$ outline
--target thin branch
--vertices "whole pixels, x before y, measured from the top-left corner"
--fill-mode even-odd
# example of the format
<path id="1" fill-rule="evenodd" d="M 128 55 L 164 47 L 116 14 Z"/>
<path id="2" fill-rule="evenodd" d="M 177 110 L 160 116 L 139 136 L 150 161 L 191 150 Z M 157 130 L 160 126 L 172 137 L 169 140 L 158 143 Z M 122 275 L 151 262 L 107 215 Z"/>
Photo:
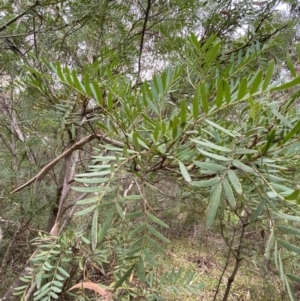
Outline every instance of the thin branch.
<path id="1" fill-rule="evenodd" d="M 242 243 L 244 238 L 245 232 L 245 230 L 247 226 L 247 224 L 243 222 L 242 227 L 239 243 L 236 253 L 236 259 L 234 268 L 229 278 L 228 279 L 226 288 L 222 301 L 227 301 L 229 296 L 229 294 L 233 281 L 234 281 L 239 268 L 242 260 L 241 254 L 242 252 L 242 248 L 243 244 Z"/>
<path id="2" fill-rule="evenodd" d="M 15 22 L 26 14 L 27 14 L 28 10 L 30 10 L 38 6 L 40 6 L 40 1 L 38 0 L 31 6 L 29 6 L 29 8 L 25 11 L 21 13 L 6 23 L 2 26 L 0 28 L 0 32 L 3 31 L 9 26 Z"/>
<path id="3" fill-rule="evenodd" d="M 138 63 L 138 78 L 139 78 L 141 70 L 141 64 L 143 49 L 144 43 L 144 39 L 146 31 L 146 28 L 148 20 L 151 7 L 151 0 L 148 0 L 147 7 L 145 13 L 145 17 L 142 31 L 141 36 L 140 49 L 140 53 Z"/>
<path id="4" fill-rule="evenodd" d="M 34 43 L 35 55 L 38 59 L 39 55 L 37 43 L 37 35 L 34 33 L 33 35 L 34 39 Z M 36 31 L 36 18 L 34 15 L 33 20 L 33 25 L 34 31 L 35 33 Z"/>
<path id="5" fill-rule="evenodd" d="M 225 242 L 228 247 L 228 253 L 227 255 L 225 264 L 222 272 L 219 278 L 219 279 L 216 290 L 214 296 L 213 301 L 216 301 L 216 299 L 220 289 L 221 282 L 226 271 L 228 267 L 231 253 L 233 253 L 232 246 L 234 239 L 236 231 L 236 229 L 234 229 L 231 240 L 231 245 L 227 240 L 224 236 L 222 222 L 220 226 L 221 234 Z"/>
<path id="6" fill-rule="evenodd" d="M 95 139 L 96 138 L 103 140 L 105 142 L 118 147 L 123 147 L 123 143 L 107 137 L 106 135 L 98 134 L 96 135 L 90 135 L 82 139 L 53 160 L 46 165 L 41 171 L 27 182 L 21 186 L 11 192 L 10 194 L 12 194 L 21 190 L 34 182 L 35 182 L 35 190 L 36 192 L 39 186 L 39 185 L 44 178 L 51 169 L 62 159 L 68 156 L 74 151 L 80 148 L 87 143 Z"/>
<path id="7" fill-rule="evenodd" d="M 266 35 L 259 40 L 260 44 L 262 42 L 268 41 L 267 40 L 279 32 L 287 27 L 288 26 L 287 24 L 275 30 L 274 32 L 267 35 Z M 254 41 L 250 40 L 246 43 L 246 44 L 238 48 L 233 50 L 226 53 L 224 54 L 227 55 L 232 55 L 230 54 L 235 53 L 250 46 L 250 44 Z"/>

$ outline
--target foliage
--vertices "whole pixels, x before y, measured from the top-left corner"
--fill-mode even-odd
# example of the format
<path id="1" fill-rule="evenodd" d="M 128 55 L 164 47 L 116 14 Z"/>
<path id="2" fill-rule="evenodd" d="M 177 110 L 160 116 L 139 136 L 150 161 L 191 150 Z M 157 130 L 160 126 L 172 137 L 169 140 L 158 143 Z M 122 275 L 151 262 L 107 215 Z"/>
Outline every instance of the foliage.
<path id="1" fill-rule="evenodd" d="M 10 84 L 3 90 L 2 97 L 9 110 L 2 112 L 7 131 L 2 138 L 10 153 L 5 156 L 15 160 L 12 175 L 5 177 L 6 185 L 16 177 L 16 183 L 10 185 L 13 195 L 20 194 L 22 223 L 29 224 L 34 217 L 36 226 L 41 229 L 45 219 L 36 214 L 45 208 L 48 226 L 42 228 L 51 235 L 41 234 L 31 242 L 37 248 L 21 277 L 22 285 L 13 285 L 15 295 L 24 300 L 32 295 L 34 300 L 68 299 L 89 300 L 100 296 L 106 300 L 160 299 L 164 291 L 185 292 L 196 295 L 202 290 L 202 283 L 193 283 L 194 271 L 178 269 L 161 272 L 157 263 L 169 240 L 163 232 L 170 227 L 159 212 L 162 207 L 157 200 L 165 196 L 164 182 L 170 182 L 177 195 L 196 198 L 200 208 L 205 208 L 206 226 L 220 232 L 228 248 L 228 257 L 217 285 L 214 301 L 220 293 L 220 285 L 232 257 L 234 264 L 221 300 L 227 300 L 234 280 L 246 250 L 243 243 L 248 227 L 266 228 L 267 238 L 264 257 L 273 260 L 291 300 L 296 300 L 292 284 L 299 281 L 299 275 L 285 261 L 287 255 L 300 253 L 297 224 L 299 217 L 298 159 L 300 122 L 297 102 L 300 80 L 295 55 L 300 59 L 300 45 L 292 55 L 287 54 L 285 61 L 291 77 L 282 83 L 275 81 L 282 53 L 271 55 L 282 40 L 281 32 L 294 25 L 291 21 L 278 22 L 274 8 L 275 3 L 267 4 L 259 15 L 256 8 L 242 1 L 232 6 L 230 0 L 215 4 L 208 2 L 201 3 L 204 14 L 198 18 L 197 1 L 177 1 L 164 5 L 159 1 L 145 1 L 131 5 L 122 1 L 62 2 L 58 5 L 37 2 L 18 15 L 16 20 L 31 20 L 34 25 L 33 41 L 22 39 L 22 32 L 30 33 L 22 22 L 9 23 L 15 13 L 9 3 L 1 31 L 7 28 L 8 35 L 17 29 L 21 36 L 6 46 L 20 59 L 6 66 L 4 75 L 9 74 Z M 168 60 L 162 71 L 151 76 L 147 69 L 146 60 Z M 247 21 L 248 30 L 235 39 L 231 35 L 239 30 L 241 21 Z M 16 85 L 13 68 L 22 69 Z M 25 183 L 16 173 L 23 170 Z M 20 107 L 16 116 L 14 98 Z M 5 296 L 13 297 L 8 289 Z M 25 194 L 33 182 L 35 186 Z M 53 51 L 47 56 L 47 47 Z M 230 17 L 221 19 L 222 14 Z M 204 31 L 199 33 L 200 24 Z"/>

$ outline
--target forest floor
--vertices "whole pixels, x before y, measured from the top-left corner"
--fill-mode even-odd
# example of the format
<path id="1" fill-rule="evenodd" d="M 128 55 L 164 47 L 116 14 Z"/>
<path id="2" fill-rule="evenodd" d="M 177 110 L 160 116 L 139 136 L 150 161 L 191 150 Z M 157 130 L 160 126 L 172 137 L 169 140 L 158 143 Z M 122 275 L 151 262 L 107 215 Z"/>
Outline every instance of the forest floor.
<path id="1" fill-rule="evenodd" d="M 228 255 L 228 249 L 222 237 L 216 233 L 205 230 L 205 225 L 195 225 L 187 229 L 181 226 L 180 229 L 172 229 L 166 236 L 171 240 L 170 244 L 166 246 L 167 251 L 161 262 L 161 271 L 165 271 L 174 269 L 178 271 L 180 268 L 183 272 L 195 272 L 193 284 L 203 285 L 201 292 L 197 294 L 189 293 L 184 290 L 177 292 L 168 291 L 165 295 L 166 299 L 172 301 L 182 300 L 189 301 L 199 300 L 216 301 L 223 300 L 224 293 L 235 263 L 235 258 L 231 255 L 226 268 L 224 272 Z M 231 288 L 228 300 L 233 301 L 244 301 L 248 300 L 263 301 L 284 301 L 289 300 L 288 294 L 284 290 L 281 280 L 275 267 L 271 263 L 267 263 L 263 255 L 265 251 L 265 245 L 263 241 L 259 240 L 260 235 L 253 231 L 253 235 L 247 238 L 244 247 L 245 253 L 239 269 Z M 217 296 L 215 296 L 219 284 Z M 251 249 L 247 247 L 251 245 Z"/>

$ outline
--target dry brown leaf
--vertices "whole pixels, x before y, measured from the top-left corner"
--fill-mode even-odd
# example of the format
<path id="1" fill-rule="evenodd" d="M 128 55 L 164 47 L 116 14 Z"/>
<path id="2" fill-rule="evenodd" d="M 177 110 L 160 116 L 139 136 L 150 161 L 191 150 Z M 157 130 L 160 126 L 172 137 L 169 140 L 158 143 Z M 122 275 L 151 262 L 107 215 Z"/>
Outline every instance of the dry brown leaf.
<path id="1" fill-rule="evenodd" d="M 108 301 L 112 300 L 112 293 L 105 289 L 101 287 L 96 283 L 89 281 L 87 282 L 82 282 L 78 283 L 70 288 L 69 291 L 75 289 L 75 288 L 84 289 L 89 289 L 94 291 L 99 294 L 102 298 L 102 300 Z"/>

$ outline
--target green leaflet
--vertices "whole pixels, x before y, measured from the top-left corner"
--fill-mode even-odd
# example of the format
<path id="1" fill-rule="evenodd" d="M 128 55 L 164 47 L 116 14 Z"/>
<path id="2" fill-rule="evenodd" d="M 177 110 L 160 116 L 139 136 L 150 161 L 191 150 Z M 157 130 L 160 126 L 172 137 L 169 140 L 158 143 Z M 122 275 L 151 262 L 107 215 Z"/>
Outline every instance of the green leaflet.
<path id="1" fill-rule="evenodd" d="M 145 260 L 151 264 L 153 266 L 157 265 L 156 264 L 156 262 L 155 262 L 153 257 L 151 253 L 148 248 L 144 248 L 144 250 Z"/>
<path id="2" fill-rule="evenodd" d="M 90 80 L 89 75 L 87 72 L 84 77 L 84 86 L 85 90 L 84 88 L 86 94 L 91 97 L 92 95 L 92 93 L 90 85 Z"/>
<path id="3" fill-rule="evenodd" d="M 95 81 L 94 80 L 90 87 L 94 98 L 96 99 L 100 106 L 103 106 L 103 103 L 102 94 L 97 82 Z"/>
<path id="4" fill-rule="evenodd" d="M 286 234 L 295 235 L 300 236 L 300 229 L 297 228 L 284 226 L 279 225 L 275 227 L 277 228 L 277 229 L 282 232 Z"/>
<path id="5" fill-rule="evenodd" d="M 169 226 L 161 220 L 155 216 L 148 212 L 147 213 L 148 217 L 155 223 L 163 227 L 168 228 L 169 228 Z"/>
<path id="6" fill-rule="evenodd" d="M 194 33 L 192 32 L 188 38 L 188 39 L 192 44 L 195 48 L 195 49 L 200 50 L 200 44 L 198 39 Z"/>
<path id="7" fill-rule="evenodd" d="M 285 248 L 289 250 L 298 254 L 300 254 L 300 248 L 294 245 L 282 240 L 278 240 L 279 243 Z"/>
<path id="8" fill-rule="evenodd" d="M 89 184 L 101 184 L 106 182 L 109 181 L 109 178 L 99 178 L 95 177 L 97 178 L 75 178 L 75 181 L 78 182 Z"/>
<path id="9" fill-rule="evenodd" d="M 257 154 L 258 152 L 257 150 L 247 149 L 236 149 L 235 152 L 235 154 L 239 155 L 250 154 Z"/>
<path id="10" fill-rule="evenodd" d="M 136 132 L 134 132 L 137 138 L 137 141 L 140 146 L 142 146 L 142 148 L 149 150 L 149 148 L 145 139 L 140 135 L 139 134 L 139 133 L 135 131 Z"/>
<path id="11" fill-rule="evenodd" d="M 60 63 L 58 62 L 55 68 L 55 71 L 62 82 L 67 82 L 67 81 L 62 71 Z"/>
<path id="12" fill-rule="evenodd" d="M 222 177 L 215 177 L 213 178 L 208 180 L 196 181 L 191 182 L 191 185 L 202 188 L 214 186 L 212 185 L 215 185 L 220 182 L 221 178 Z"/>
<path id="13" fill-rule="evenodd" d="M 211 187 L 210 197 L 209 202 L 209 206 L 207 215 L 206 224 L 207 227 L 211 227 L 213 225 L 219 206 L 220 199 L 221 195 L 222 188 L 222 184 L 221 182 Z"/>
<path id="14" fill-rule="evenodd" d="M 251 215 L 250 223 L 252 223 L 256 222 L 259 216 L 260 216 L 264 209 L 265 205 L 265 201 L 263 198 L 261 201 L 254 212 L 252 216 Z"/>
<path id="15" fill-rule="evenodd" d="M 105 220 L 102 227 L 99 229 L 98 234 L 98 241 L 99 243 L 102 242 L 105 237 L 108 230 L 110 229 L 113 217 L 115 212 L 114 208 L 110 211 L 109 211 Z"/>
<path id="16" fill-rule="evenodd" d="M 268 137 L 267 141 L 263 149 L 263 153 L 267 153 L 267 152 L 273 143 L 274 143 L 276 131 L 274 128 L 269 134 Z"/>
<path id="17" fill-rule="evenodd" d="M 290 298 L 292 301 L 296 301 L 295 295 L 293 289 L 290 285 L 288 279 L 288 277 L 285 277 L 284 281 L 286 285 L 287 290 Z"/>
<path id="18" fill-rule="evenodd" d="M 81 82 L 77 76 L 76 71 L 74 70 L 72 70 L 72 76 L 74 85 L 78 90 L 78 91 L 82 92 L 84 91 L 84 87 Z"/>
<path id="19" fill-rule="evenodd" d="M 192 141 L 203 146 L 217 150 L 224 152 L 232 152 L 232 150 L 228 148 L 214 144 L 214 143 L 206 141 L 202 141 L 195 139 L 191 139 L 191 141 Z"/>
<path id="20" fill-rule="evenodd" d="M 52 288 L 53 291 L 50 292 L 49 294 L 52 298 L 56 299 L 60 298 L 59 297 L 56 293 L 52 292 L 55 291 L 55 287 L 53 285 Z"/>
<path id="21" fill-rule="evenodd" d="M 140 259 L 138 263 L 136 265 L 136 270 L 138 278 L 142 281 L 145 281 L 145 271 L 144 262 L 141 256 Z"/>
<path id="22" fill-rule="evenodd" d="M 182 175 L 187 182 L 191 182 L 191 178 L 185 165 L 180 161 L 178 161 L 180 170 Z"/>
<path id="23" fill-rule="evenodd" d="M 300 283 L 300 278 L 296 276 L 289 274 L 287 274 L 287 277 L 293 281 Z"/>
<path id="24" fill-rule="evenodd" d="M 63 290 L 62 289 L 58 287 L 53 285 L 52 288 L 52 290 L 58 293 L 59 293 Z M 56 284 L 54 283 L 58 284 L 59 283 L 60 286 L 61 284 L 58 282 L 56 281 L 55 283 L 53 280 L 53 284 Z"/>
<path id="25" fill-rule="evenodd" d="M 269 64 L 268 69 L 266 73 L 262 88 L 262 91 L 265 91 L 268 87 L 272 79 L 274 71 L 275 64 L 274 60 L 271 60 Z"/>
<path id="26" fill-rule="evenodd" d="M 144 215 L 144 213 L 140 211 L 135 211 L 137 212 L 131 212 L 125 215 L 126 220 L 127 219 L 136 218 Z"/>
<path id="27" fill-rule="evenodd" d="M 277 246 L 277 241 L 275 241 L 274 234 L 274 228 L 272 228 L 271 233 L 271 235 L 270 235 L 268 240 L 267 243 L 265 254 L 266 258 L 270 258 L 270 255 L 271 249 L 274 243 L 275 243 L 275 250 Z M 280 255 L 279 253 L 278 255 Z M 279 260 L 279 257 L 278 258 Z"/>
<path id="28" fill-rule="evenodd" d="M 292 130 L 286 135 L 284 137 L 282 141 L 283 144 L 287 142 L 290 139 L 297 133 L 300 131 L 300 120 L 299 120 Z"/>
<path id="29" fill-rule="evenodd" d="M 150 91 L 150 89 L 147 82 L 145 82 L 142 86 L 143 96 L 144 104 L 148 106 L 157 114 L 159 114 L 157 106 L 153 103 L 154 98 L 155 98 L 153 94 L 155 94 L 155 91 L 153 90 Z"/>
<path id="30" fill-rule="evenodd" d="M 132 135 L 128 135 L 129 137 L 132 136 L 131 137 L 133 144 L 135 150 L 139 152 L 140 152 L 140 145 L 138 141 L 137 133 L 134 131 L 132 134 Z"/>
<path id="31" fill-rule="evenodd" d="M 178 132 L 179 120 L 177 116 L 173 116 L 175 117 L 171 120 L 170 119 L 169 127 L 172 131 L 172 138 L 174 139 L 178 138 L 177 137 Z"/>
<path id="32" fill-rule="evenodd" d="M 271 110 L 271 111 L 283 124 L 288 126 L 289 128 L 293 128 L 293 126 L 290 120 L 284 116 L 278 111 L 274 109 Z"/>
<path id="33" fill-rule="evenodd" d="M 290 194 L 286 196 L 285 197 L 286 200 L 296 200 L 298 199 L 300 190 L 298 189 L 297 189 Z"/>
<path id="34" fill-rule="evenodd" d="M 57 267 L 58 271 L 63 275 L 67 277 L 71 277 L 70 276 L 66 270 L 65 270 L 61 267 Z"/>
<path id="35" fill-rule="evenodd" d="M 194 161 L 194 164 L 201 168 L 208 170 L 215 171 L 223 171 L 227 169 L 227 166 L 219 165 L 221 164 L 210 163 L 206 162 Z"/>
<path id="36" fill-rule="evenodd" d="M 271 88 L 270 91 L 279 91 L 294 87 L 295 87 L 295 86 L 300 84 L 300 78 L 299 76 L 294 79 L 288 82 L 278 86 Z"/>
<path id="37" fill-rule="evenodd" d="M 194 96 L 193 101 L 193 115 L 194 119 L 197 119 L 199 116 L 200 110 L 199 106 L 200 92 L 200 85 L 199 83 L 196 87 Z"/>
<path id="38" fill-rule="evenodd" d="M 117 282 L 114 287 L 114 289 L 116 289 L 121 286 L 126 279 L 131 275 L 131 273 L 133 270 L 135 266 L 135 264 L 129 267 L 129 268 Z"/>
<path id="39" fill-rule="evenodd" d="M 284 272 L 283 265 L 281 257 L 281 255 L 279 252 L 278 254 L 279 270 L 279 271 L 280 276 L 282 280 L 283 282 L 285 277 Z"/>
<path id="40" fill-rule="evenodd" d="M 274 214 L 275 214 L 281 218 L 284 219 L 294 221 L 300 222 L 300 218 L 299 216 L 295 216 L 287 214 L 282 213 L 280 212 L 276 212 L 275 210 Z"/>
<path id="41" fill-rule="evenodd" d="M 136 228 L 131 232 L 130 233 L 129 237 L 132 238 L 133 238 L 139 233 L 144 230 L 146 226 L 145 224 L 142 224 Z"/>
<path id="42" fill-rule="evenodd" d="M 223 186 L 225 194 L 226 197 L 231 207 L 234 208 L 236 207 L 236 201 L 231 187 L 227 179 L 225 177 L 223 180 Z"/>
<path id="43" fill-rule="evenodd" d="M 71 75 L 69 69 L 66 67 L 64 67 L 63 72 L 65 75 L 66 80 L 68 80 L 65 82 L 71 86 L 75 86 L 73 85 L 75 84 L 73 78 L 72 80 Z M 79 91 L 80 91 L 80 84 L 78 89 L 78 87 L 74 87 Z M 77 76 L 76 75 L 75 73 L 75 75 L 77 79 L 78 80 Z"/>
<path id="44" fill-rule="evenodd" d="M 296 77 L 296 71 L 293 64 L 290 56 L 289 53 L 286 53 L 286 59 L 288 68 L 290 71 L 293 77 Z"/>
<path id="45" fill-rule="evenodd" d="M 238 99 L 242 99 L 245 95 L 247 91 L 247 79 L 245 76 L 242 80 L 238 93 Z"/>
<path id="46" fill-rule="evenodd" d="M 118 213 L 122 220 L 126 219 L 125 218 L 125 216 L 121 207 L 117 201 L 116 204 L 116 209 Z"/>
<path id="47" fill-rule="evenodd" d="M 258 89 L 260 86 L 262 82 L 263 71 L 262 70 L 258 70 L 251 83 L 249 84 L 251 85 L 250 90 L 250 94 L 254 94 Z"/>
<path id="48" fill-rule="evenodd" d="M 112 113 L 113 111 L 113 96 L 111 92 L 108 92 L 107 95 L 107 107 L 109 112 Z"/>
<path id="49" fill-rule="evenodd" d="M 217 89 L 215 102 L 217 107 L 220 108 L 222 106 L 224 95 L 224 91 L 223 87 L 224 85 L 223 80 L 222 78 L 219 82 Z"/>
<path id="50" fill-rule="evenodd" d="M 97 187 L 95 186 L 93 187 L 70 187 L 75 191 L 82 192 L 86 193 L 85 192 L 95 193 L 98 192 L 98 193 L 103 191 L 104 189 L 104 188 L 100 186 L 101 187 Z"/>
<path id="51" fill-rule="evenodd" d="M 203 110 L 205 113 L 206 115 L 208 112 L 208 108 L 209 110 L 208 103 L 208 99 L 206 89 L 206 84 L 205 82 L 201 82 L 200 85 L 200 91 L 202 106 Z"/>
<path id="52" fill-rule="evenodd" d="M 164 249 L 157 243 L 149 237 L 147 237 L 147 240 L 150 245 L 155 249 L 160 252 L 160 253 L 165 254 L 165 249 Z"/>
<path id="53" fill-rule="evenodd" d="M 99 176 L 103 176 L 111 174 L 111 170 L 108 169 L 108 170 L 99 171 L 86 173 L 77 174 L 76 177 L 86 177 Z"/>
<path id="54" fill-rule="evenodd" d="M 169 239 L 168 239 L 158 231 L 155 228 L 149 224 L 148 223 L 147 228 L 149 231 L 150 232 L 159 239 L 163 241 L 164 242 L 168 243 L 170 242 Z"/>
<path id="55" fill-rule="evenodd" d="M 238 194 L 242 194 L 242 188 L 239 180 L 237 176 L 236 177 L 236 173 L 232 170 L 228 170 L 228 177 L 233 187 Z"/>
<path id="56" fill-rule="evenodd" d="M 225 99 L 227 104 L 231 102 L 231 93 L 229 85 L 227 80 L 224 80 L 223 83 L 224 91 Z"/>
<path id="57" fill-rule="evenodd" d="M 94 212 L 92 221 L 91 234 L 91 238 L 92 250 L 94 251 L 96 249 L 97 243 L 98 225 L 98 210 L 97 208 Z"/>
<path id="58" fill-rule="evenodd" d="M 231 159 L 220 155 L 219 155 L 207 152 L 203 150 L 198 148 L 198 150 L 201 154 L 205 156 L 216 160 L 224 161 L 228 161 Z"/>
<path id="59" fill-rule="evenodd" d="M 98 205 L 94 205 L 92 206 L 91 206 L 87 208 L 86 208 L 83 210 L 79 211 L 74 214 L 76 216 L 86 215 L 88 213 L 92 212 L 97 206 Z"/>
<path id="60" fill-rule="evenodd" d="M 237 134 L 235 134 L 219 125 L 207 119 L 205 119 L 205 123 L 206 122 L 213 127 L 221 131 L 227 135 L 232 137 L 235 138 L 237 137 Z"/>
<path id="61" fill-rule="evenodd" d="M 245 164 L 238 160 L 233 160 L 232 164 L 239 169 L 245 172 L 249 173 L 253 173 L 256 171 L 253 168 Z"/>
<path id="62" fill-rule="evenodd" d="M 49 293 L 51 289 L 50 287 L 42 287 L 42 288 L 34 293 L 35 298 L 33 299 L 37 300 L 41 299 L 41 298 Z M 47 284 L 51 285 L 51 282 L 47 283 Z"/>
<path id="63" fill-rule="evenodd" d="M 28 287 L 26 286 L 28 285 L 24 285 L 24 286 L 17 287 L 16 286 L 15 291 L 21 290 L 23 291 L 16 294 L 13 295 L 23 294 L 24 293 L 23 290 Z"/>

